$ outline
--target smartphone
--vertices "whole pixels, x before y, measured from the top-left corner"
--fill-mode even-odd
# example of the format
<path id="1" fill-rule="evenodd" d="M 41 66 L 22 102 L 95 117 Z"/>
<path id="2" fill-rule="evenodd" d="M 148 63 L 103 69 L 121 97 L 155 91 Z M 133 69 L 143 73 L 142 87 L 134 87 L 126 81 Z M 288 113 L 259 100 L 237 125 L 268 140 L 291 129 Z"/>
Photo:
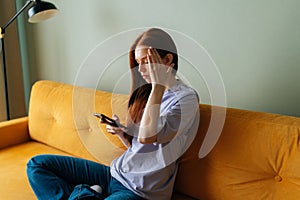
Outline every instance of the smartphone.
<path id="1" fill-rule="evenodd" d="M 125 128 L 127 131 L 127 127 L 119 123 L 115 120 L 106 116 L 106 115 L 99 113 L 94 113 L 93 115 L 97 117 L 98 118 L 99 118 L 105 123 L 115 127 Z"/>

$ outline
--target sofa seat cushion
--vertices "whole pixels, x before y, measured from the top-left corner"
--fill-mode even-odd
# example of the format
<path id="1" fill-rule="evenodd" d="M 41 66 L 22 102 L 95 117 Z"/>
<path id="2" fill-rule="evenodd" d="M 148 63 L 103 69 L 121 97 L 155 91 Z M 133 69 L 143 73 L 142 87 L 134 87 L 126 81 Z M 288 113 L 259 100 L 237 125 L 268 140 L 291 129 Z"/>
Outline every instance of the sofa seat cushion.
<path id="1" fill-rule="evenodd" d="M 30 200 L 36 199 L 33 192 L 30 187 L 29 183 L 27 180 L 26 169 L 26 165 L 29 159 L 34 156 L 40 154 L 49 154 L 70 155 L 54 148 L 48 146 L 44 144 L 32 141 L 25 143 L 7 148 L 0 150 L 0 158 L 1 162 L 0 173 L 0 178 L 2 186 L 0 189 L 0 199 L 10 200 L 23 199 Z"/>
<path id="2" fill-rule="evenodd" d="M 0 158 L 1 162 L 0 175 L 0 180 L 4 187 L 0 187 L 0 199 L 11 200 L 22 199 L 31 200 L 35 200 L 36 198 L 31 188 L 27 179 L 26 170 L 26 165 L 29 159 L 35 155 L 44 154 L 54 154 L 72 156 L 72 155 L 38 142 L 34 141 L 30 141 L 22 144 L 0 150 Z M 172 200 L 193 200 L 193 198 L 187 196 L 176 192 L 173 195 Z"/>

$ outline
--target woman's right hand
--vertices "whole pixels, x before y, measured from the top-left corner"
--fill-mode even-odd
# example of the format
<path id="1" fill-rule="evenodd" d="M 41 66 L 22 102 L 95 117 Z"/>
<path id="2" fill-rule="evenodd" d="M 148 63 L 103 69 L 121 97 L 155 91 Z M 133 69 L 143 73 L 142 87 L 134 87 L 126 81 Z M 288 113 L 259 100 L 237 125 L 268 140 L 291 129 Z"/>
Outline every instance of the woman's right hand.
<path id="1" fill-rule="evenodd" d="M 112 134 L 118 134 L 118 135 L 122 134 L 126 131 L 125 129 L 121 127 L 117 127 L 106 124 L 107 133 L 108 132 Z M 112 119 L 113 119 L 119 124 L 120 122 L 118 121 L 120 121 L 118 116 L 114 114 L 113 113 Z M 100 119 L 100 123 L 105 123 L 104 121 Z"/>
<path id="2" fill-rule="evenodd" d="M 118 135 L 118 136 L 121 140 L 124 145 L 128 148 L 131 146 L 132 136 L 127 135 L 127 127 L 126 127 L 121 124 L 120 123 L 119 117 L 117 115 L 113 114 L 112 119 L 114 119 L 117 123 L 120 126 L 118 127 L 112 126 L 108 124 L 106 124 L 106 128 L 109 133 Z M 105 123 L 104 121 L 100 119 L 100 123 Z"/>

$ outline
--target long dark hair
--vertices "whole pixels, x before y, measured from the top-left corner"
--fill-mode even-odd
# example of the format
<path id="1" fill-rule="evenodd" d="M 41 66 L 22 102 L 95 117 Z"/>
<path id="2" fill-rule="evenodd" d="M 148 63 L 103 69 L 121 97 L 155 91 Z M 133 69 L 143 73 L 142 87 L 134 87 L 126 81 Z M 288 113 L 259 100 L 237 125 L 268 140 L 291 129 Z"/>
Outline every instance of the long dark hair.
<path id="1" fill-rule="evenodd" d="M 161 57 L 164 58 L 168 54 L 173 54 L 173 59 L 172 63 L 174 64 L 173 70 L 175 74 L 178 69 L 178 60 L 177 49 L 175 44 L 170 35 L 161 29 L 153 28 L 143 33 L 135 40 L 130 49 L 129 54 L 129 61 L 131 72 L 132 81 L 131 86 L 130 97 L 128 105 L 128 109 L 127 124 L 135 123 L 135 124 L 140 122 L 146 104 L 151 91 L 152 85 L 146 82 L 142 77 L 138 70 L 138 64 L 135 58 L 135 51 L 136 47 L 141 45 L 150 47 L 155 48 Z"/>

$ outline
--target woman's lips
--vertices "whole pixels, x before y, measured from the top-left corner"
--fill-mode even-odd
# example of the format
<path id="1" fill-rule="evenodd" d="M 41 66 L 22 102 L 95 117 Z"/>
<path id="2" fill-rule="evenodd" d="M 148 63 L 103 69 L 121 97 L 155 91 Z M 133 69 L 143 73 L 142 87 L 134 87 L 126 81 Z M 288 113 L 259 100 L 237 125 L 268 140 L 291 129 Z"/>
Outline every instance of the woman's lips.
<path id="1" fill-rule="evenodd" d="M 148 79 L 150 77 L 147 75 L 142 75 L 143 79 Z"/>

